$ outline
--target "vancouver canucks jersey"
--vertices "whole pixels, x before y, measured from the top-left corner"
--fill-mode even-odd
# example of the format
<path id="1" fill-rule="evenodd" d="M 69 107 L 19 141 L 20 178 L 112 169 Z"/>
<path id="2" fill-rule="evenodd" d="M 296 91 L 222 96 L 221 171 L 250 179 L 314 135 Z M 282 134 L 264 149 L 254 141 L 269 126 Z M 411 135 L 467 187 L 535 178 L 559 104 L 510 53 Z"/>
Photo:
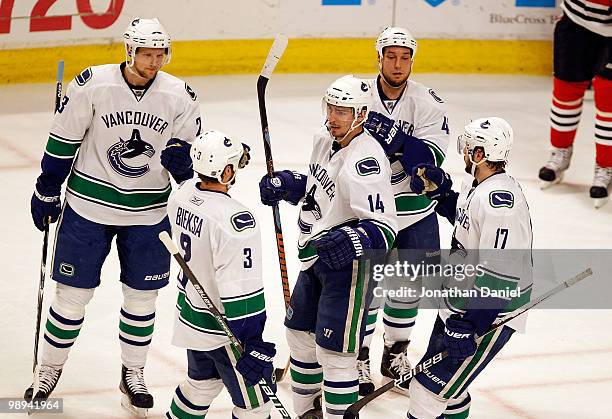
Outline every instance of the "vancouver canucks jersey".
<path id="1" fill-rule="evenodd" d="M 313 149 L 309 165 L 305 197 L 300 210 L 298 222 L 300 233 L 298 241 L 299 257 L 303 262 L 302 271 L 313 265 L 317 257 L 315 248 L 309 242 L 321 237 L 335 227 L 348 224 L 355 224 L 362 220 L 368 220 L 379 228 L 387 243 L 387 248 L 391 248 L 397 232 L 396 212 L 393 203 L 393 195 L 390 184 L 391 168 L 382 148 L 366 130 L 358 135 L 344 148 L 339 148 L 327 130 L 325 127 L 314 136 Z"/>
<path id="2" fill-rule="evenodd" d="M 168 203 L 168 211 L 174 239 L 180 246 L 182 255 L 212 301 L 229 322 L 242 319 L 246 325 L 249 318 L 265 315 L 265 304 L 262 277 L 262 260 L 260 231 L 252 212 L 225 193 L 198 189 L 197 179 L 186 181 L 178 190 L 173 192 Z M 179 272 L 177 308 L 173 339 L 174 345 L 195 350 L 213 350 L 230 342 L 215 319 L 205 307 L 202 299 L 185 277 Z"/>
<path id="3" fill-rule="evenodd" d="M 434 91 L 419 83 L 409 79 L 402 95 L 396 100 L 390 101 L 385 99 L 376 79 L 371 81 L 373 98 L 372 108 L 369 112 L 377 112 L 397 122 L 404 133 L 411 135 L 424 141 L 429 147 L 437 166 L 441 165 L 445 157 L 449 142 L 449 132 L 448 119 L 442 100 Z M 399 161 L 395 160 L 391 163 L 392 173 L 391 181 L 394 194 L 398 220 L 398 229 L 403 229 L 419 221 L 434 212 L 435 203 L 423 195 L 418 195 L 410 190 L 410 174 L 405 173 Z"/>
<path id="4" fill-rule="evenodd" d="M 146 89 L 134 92 L 128 85 L 122 74 L 120 65 L 112 64 L 91 67 L 85 70 L 70 83 L 60 109 L 55 115 L 45 152 L 49 156 L 63 160 L 76 158 L 67 183 L 66 201 L 79 215 L 96 222 L 109 225 L 150 225 L 158 223 L 166 214 L 165 206 L 171 190 L 168 172 L 161 165 L 160 154 L 169 138 L 177 137 L 191 142 L 199 132 L 201 124 L 200 112 L 195 93 L 180 79 L 161 71 Z"/>
<path id="5" fill-rule="evenodd" d="M 532 289 L 532 266 L 531 253 L 533 237 L 530 215 L 528 205 L 519 183 L 504 171 L 491 176 L 476 185 L 464 185 L 458 197 L 451 251 L 453 257 L 462 257 L 472 266 L 480 266 L 472 284 L 479 291 L 487 287 L 487 295 L 507 300 L 508 304 L 498 317 L 502 317 L 507 313 L 529 302 Z M 461 312 L 466 301 L 461 298 L 449 298 L 444 300 L 441 316 L 444 321 L 452 312 Z M 508 324 L 517 330 L 523 330 L 526 314 Z M 495 294 L 491 291 L 502 291 Z"/>

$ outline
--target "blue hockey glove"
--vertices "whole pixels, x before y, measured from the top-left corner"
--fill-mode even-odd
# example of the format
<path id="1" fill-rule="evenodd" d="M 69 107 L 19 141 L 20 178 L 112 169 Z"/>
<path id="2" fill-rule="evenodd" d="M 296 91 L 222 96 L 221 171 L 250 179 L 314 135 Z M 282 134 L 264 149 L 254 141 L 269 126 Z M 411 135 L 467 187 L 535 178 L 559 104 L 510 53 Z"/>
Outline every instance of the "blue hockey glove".
<path id="1" fill-rule="evenodd" d="M 449 175 L 440 168 L 431 164 L 424 164 L 412 169 L 410 185 L 411 190 L 419 195 L 424 192 L 427 197 L 431 199 L 438 199 L 442 198 L 448 194 L 452 187 L 452 180 Z M 427 192 L 424 179 L 418 175 L 419 169 L 424 169 L 423 175 L 430 183 L 429 188 L 435 188 Z"/>
<path id="2" fill-rule="evenodd" d="M 273 358 L 276 353 L 275 344 L 262 341 L 256 341 L 254 342 L 246 342 L 244 348 L 244 352 L 238 360 L 236 364 L 236 369 L 243 377 L 248 386 L 255 386 L 263 377 L 266 381 L 270 381 L 273 373 Z"/>
<path id="3" fill-rule="evenodd" d="M 368 117 L 363 126 L 382 146 L 387 156 L 391 156 L 403 148 L 403 137 L 396 135 L 401 132 L 398 124 L 393 120 L 382 114 L 377 112 L 369 112 Z"/>
<path id="4" fill-rule="evenodd" d="M 61 189 L 61 185 L 58 185 L 54 182 L 49 180 L 45 175 L 40 175 L 37 180 L 34 192 L 31 199 L 31 213 L 34 224 L 38 230 L 43 231 L 47 220 L 51 223 L 56 222 L 61 212 L 61 201 L 60 197 Z"/>
<path id="5" fill-rule="evenodd" d="M 328 233 L 319 239 L 312 242 L 312 245 L 316 248 L 319 258 L 331 268 L 335 270 L 339 270 L 345 267 L 355 259 L 363 255 L 364 251 L 372 247 L 371 241 L 364 229 L 359 227 L 353 228 L 346 226 L 332 231 Z"/>
<path id="6" fill-rule="evenodd" d="M 475 354 L 477 347 L 475 339 L 475 329 L 472 323 L 462 319 L 460 315 L 456 314 L 452 314 L 446 321 L 446 324 L 444 332 L 444 341 L 448 354 L 449 358 L 455 365 L 459 364 L 469 357 Z"/>
<path id="7" fill-rule="evenodd" d="M 304 197 L 305 193 L 307 177 L 299 173 L 288 170 L 274 172 L 274 177 L 271 178 L 267 175 L 263 176 L 259 184 L 261 201 L 265 205 L 272 206 L 277 205 L 282 199 L 293 205 L 297 205 L 302 198 Z"/>
<path id="8" fill-rule="evenodd" d="M 160 156 L 162 166 L 170 173 L 177 183 L 180 183 L 193 177 L 192 160 L 190 155 L 191 145 L 187 142 L 177 138 L 170 138 Z"/>

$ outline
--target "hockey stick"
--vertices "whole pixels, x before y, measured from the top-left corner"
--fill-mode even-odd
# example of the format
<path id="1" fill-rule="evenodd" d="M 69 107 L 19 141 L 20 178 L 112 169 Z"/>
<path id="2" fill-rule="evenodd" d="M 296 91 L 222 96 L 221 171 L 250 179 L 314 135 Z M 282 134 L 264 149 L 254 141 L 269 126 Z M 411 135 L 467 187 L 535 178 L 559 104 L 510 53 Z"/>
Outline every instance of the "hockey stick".
<path id="1" fill-rule="evenodd" d="M 264 143 L 264 149 L 268 176 L 274 177 L 274 168 L 271 147 L 269 132 L 265 99 L 265 92 L 267 84 L 278 62 L 282 56 L 288 44 L 288 40 L 285 35 L 279 34 L 275 39 L 257 81 L 257 91 L 262 132 Z M 285 307 L 286 311 L 290 303 L 290 292 L 281 221 L 278 205 L 272 206 L 277 248 L 282 284 Z M 276 381 L 278 382 L 283 380 L 289 368 L 289 359 L 284 368 L 276 368 L 275 373 Z"/>
<path id="2" fill-rule="evenodd" d="M 43 300 L 44 286 L 46 274 L 46 267 L 49 231 L 49 220 L 45 218 L 44 223 L 42 252 L 40 268 L 40 275 L 38 295 L 37 312 L 34 347 L 33 362 L 33 373 L 35 373 L 38 362 L 38 354 L 41 317 L 43 305 Z M 56 113 L 60 107 L 62 95 L 62 85 L 64 65 L 64 61 L 60 60 L 57 67 L 56 88 L 54 113 Z"/>
<path id="3" fill-rule="evenodd" d="M 230 341 L 231 345 L 241 354 L 245 351 L 242 346 L 219 311 L 201 285 L 181 255 L 177 246 L 172 240 L 166 231 L 159 233 L 159 238 L 167 249 L 179 264 L 184 273 L 193 286 L 196 291 L 202 299 L 206 307 L 219 324 Z M 263 379 L 258 383 L 261 389 L 273 403 L 280 414 L 282 418 L 291 419 L 291 417 L 269 384 Z"/>
<path id="4" fill-rule="evenodd" d="M 443 351 L 428 359 L 397 379 L 386 384 L 377 389 L 372 393 L 366 396 L 349 406 L 343 416 L 344 419 L 355 419 L 359 417 L 358 413 L 363 407 L 374 399 L 396 386 L 400 385 L 431 366 L 438 363 L 448 356 L 447 351 Z M 494 323 L 490 329 L 476 340 L 479 343 L 483 338 L 540 303 L 561 291 L 574 285 L 580 281 L 592 275 L 591 267 L 587 269 L 570 279 L 558 285 L 533 301 L 523 306 L 518 308 L 500 320 Z"/>

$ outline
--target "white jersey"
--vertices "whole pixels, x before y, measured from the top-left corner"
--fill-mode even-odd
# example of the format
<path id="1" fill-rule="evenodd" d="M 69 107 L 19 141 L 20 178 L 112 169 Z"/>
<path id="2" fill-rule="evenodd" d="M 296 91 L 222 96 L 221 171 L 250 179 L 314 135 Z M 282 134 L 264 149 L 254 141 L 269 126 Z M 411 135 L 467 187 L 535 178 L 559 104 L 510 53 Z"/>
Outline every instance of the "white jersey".
<path id="1" fill-rule="evenodd" d="M 573 22 L 593 32 L 606 37 L 612 37 L 612 0 L 565 0 L 561 6 L 563 11 Z"/>
<path id="2" fill-rule="evenodd" d="M 168 172 L 161 165 L 160 154 L 169 139 L 175 137 L 191 142 L 199 132 L 201 123 L 200 112 L 195 93 L 180 79 L 161 71 L 146 90 L 137 94 L 132 91 L 123 77 L 119 63 L 92 67 L 85 70 L 70 83 L 60 109 L 55 115 L 45 153 L 53 157 L 67 159 L 76 158 L 67 184 L 66 201 L 78 214 L 94 222 L 109 225 L 151 225 L 160 222 L 166 214 L 165 206 L 171 190 Z"/>
<path id="3" fill-rule="evenodd" d="M 308 269 L 316 261 L 317 257 L 314 247 L 309 245 L 310 241 L 321 237 L 335 227 L 358 222 L 362 220 L 368 220 L 378 227 L 387 241 L 387 249 L 391 247 L 397 232 L 396 212 L 393 203 L 393 195 L 390 184 L 391 168 L 382 148 L 365 130 L 358 135 L 344 148 L 333 150 L 334 140 L 324 127 L 314 138 L 313 147 L 309 167 L 306 190 L 298 221 L 300 235 L 298 240 L 299 256 L 303 263 L 302 270 Z"/>
<path id="4" fill-rule="evenodd" d="M 174 239 L 180 246 L 182 255 L 200 283 L 215 305 L 229 320 L 245 319 L 265 312 L 265 305 L 262 275 L 262 262 L 260 230 L 252 213 L 243 205 L 225 193 L 200 190 L 197 185 L 200 180 L 192 179 L 173 192 L 168 203 L 168 211 Z M 229 340 L 215 319 L 205 307 L 203 301 L 192 285 L 182 273 L 179 272 L 177 310 L 172 344 L 185 348 L 197 350 L 212 350 L 228 344 Z"/>
<path id="5" fill-rule="evenodd" d="M 497 317 L 502 317 L 507 313 L 527 303 L 530 299 L 533 281 L 532 275 L 533 269 L 531 255 L 533 236 L 529 209 L 526 199 L 518 182 L 507 174 L 503 172 L 492 175 L 476 186 L 464 185 L 458 198 L 452 243 L 452 257 L 464 258 L 461 262 L 480 267 L 481 276 L 477 275 L 473 284 L 478 289 L 485 287 L 491 290 L 514 291 L 517 295 L 500 295 L 510 303 Z M 465 300 L 460 299 L 445 299 L 440 315 L 443 321 L 454 312 L 463 312 L 461 307 Z M 519 332 L 523 329 L 526 318 L 526 313 L 508 324 Z"/>
<path id="6" fill-rule="evenodd" d="M 442 100 L 434 91 L 419 83 L 408 79 L 406 89 L 396 101 L 385 101 L 381 90 L 376 79 L 370 81 L 373 100 L 371 112 L 377 112 L 399 123 L 403 132 L 423 140 L 429 146 L 437 166 L 441 165 L 445 157 L 449 142 L 449 134 L 448 119 Z M 391 164 L 392 172 L 391 181 L 395 199 L 399 228 L 401 230 L 419 221 L 434 212 L 435 203 L 423 195 L 418 195 L 410 190 L 410 174 L 405 173 L 399 161 L 395 161 Z"/>

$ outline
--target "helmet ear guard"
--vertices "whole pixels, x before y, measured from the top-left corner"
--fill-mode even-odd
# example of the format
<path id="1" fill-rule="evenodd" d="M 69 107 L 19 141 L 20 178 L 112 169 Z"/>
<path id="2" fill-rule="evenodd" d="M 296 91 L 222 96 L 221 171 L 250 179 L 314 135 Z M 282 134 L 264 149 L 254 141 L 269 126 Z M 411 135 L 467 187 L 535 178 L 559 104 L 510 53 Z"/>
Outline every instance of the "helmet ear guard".
<path id="1" fill-rule="evenodd" d="M 164 48 L 166 51 L 166 56 L 162 65 L 170 64 L 172 52 L 171 43 L 171 39 L 169 34 L 157 18 L 147 19 L 141 18 L 133 19 L 123 35 L 126 51 L 126 61 L 132 67 L 138 47 L 151 48 Z"/>

